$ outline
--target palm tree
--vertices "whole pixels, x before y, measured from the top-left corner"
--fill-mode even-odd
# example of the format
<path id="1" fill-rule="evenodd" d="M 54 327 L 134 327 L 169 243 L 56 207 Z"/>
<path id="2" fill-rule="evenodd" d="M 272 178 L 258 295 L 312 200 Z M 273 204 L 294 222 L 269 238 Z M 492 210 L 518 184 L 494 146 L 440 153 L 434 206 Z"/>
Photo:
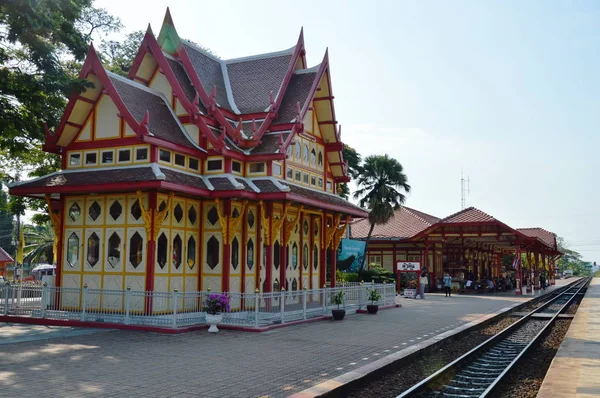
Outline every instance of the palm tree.
<path id="1" fill-rule="evenodd" d="M 410 187 L 407 177 L 403 171 L 403 166 L 395 159 L 390 157 L 387 155 L 372 155 L 365 158 L 360 175 L 357 180 L 358 189 L 354 194 L 355 199 L 360 198 L 359 204 L 370 211 L 369 215 L 370 229 L 366 241 L 365 255 L 363 258 L 359 273 L 363 269 L 367 250 L 371 236 L 375 226 L 387 223 L 394 215 L 394 211 L 400 208 L 406 199 L 404 193 L 410 192 Z"/>
<path id="2" fill-rule="evenodd" d="M 24 262 L 32 264 L 42 261 L 49 263 L 53 263 L 54 230 L 49 222 L 37 226 L 31 225 L 24 225 L 24 238 L 25 242 L 24 251 Z"/>

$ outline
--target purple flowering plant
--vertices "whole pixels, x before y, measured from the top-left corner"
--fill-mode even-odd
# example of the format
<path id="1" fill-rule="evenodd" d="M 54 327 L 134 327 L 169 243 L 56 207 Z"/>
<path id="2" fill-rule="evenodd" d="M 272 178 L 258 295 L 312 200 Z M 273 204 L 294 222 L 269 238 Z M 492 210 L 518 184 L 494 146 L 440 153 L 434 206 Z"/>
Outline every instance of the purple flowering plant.
<path id="1" fill-rule="evenodd" d="M 223 312 L 228 312 L 230 309 L 230 300 L 227 294 L 221 293 L 212 293 L 205 299 L 203 310 L 209 314 L 214 315 L 219 314 Z"/>

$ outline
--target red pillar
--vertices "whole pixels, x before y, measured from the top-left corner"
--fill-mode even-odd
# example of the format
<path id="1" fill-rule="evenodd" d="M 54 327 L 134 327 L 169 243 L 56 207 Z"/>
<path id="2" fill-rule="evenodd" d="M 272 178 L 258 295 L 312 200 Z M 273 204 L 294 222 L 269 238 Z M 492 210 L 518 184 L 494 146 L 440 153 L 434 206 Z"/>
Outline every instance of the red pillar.
<path id="1" fill-rule="evenodd" d="M 154 291 L 154 280 L 156 244 L 154 236 L 155 234 L 155 228 L 160 228 L 160 226 L 155 226 L 153 220 L 150 236 L 146 237 L 147 241 L 146 264 L 146 270 L 145 291 Z M 148 192 L 148 209 L 156 209 L 153 211 L 157 211 L 157 192 Z M 152 297 L 145 296 L 145 304 L 146 314 L 152 314 Z M 140 207 L 144 207 L 144 203 L 139 203 Z"/>
<path id="2" fill-rule="evenodd" d="M 285 228 L 284 223 L 281 228 L 280 251 L 280 265 L 279 272 L 280 288 L 284 288 L 287 292 L 288 289 L 287 282 L 288 253 L 288 248 L 286 244 L 285 245 L 286 238 L 284 230 Z"/>
<path id="3" fill-rule="evenodd" d="M 223 246 L 222 279 L 222 291 L 227 293 L 230 289 L 230 279 L 231 257 L 231 246 L 229 242 L 229 234 L 234 232 L 229 230 L 229 226 L 228 224 L 225 230 L 227 235 L 223 237 Z M 223 202 L 223 217 L 225 222 L 227 222 L 229 218 L 231 210 L 231 201 L 228 199 Z"/>
<path id="4" fill-rule="evenodd" d="M 308 217 L 309 223 L 309 260 L 308 258 L 309 270 L 308 272 L 309 274 L 308 284 L 307 289 L 314 289 L 313 283 L 314 251 L 314 218 L 312 215 Z"/>
<path id="5" fill-rule="evenodd" d="M 540 277 L 539 279 L 540 273 L 540 256 L 539 252 L 535 252 L 534 257 L 535 255 L 534 266 L 535 284 L 534 289 L 539 291 L 541 287 L 540 282 Z"/>
<path id="6" fill-rule="evenodd" d="M 56 258 L 55 283 L 56 288 L 61 286 L 61 279 L 63 259 L 63 238 L 65 222 L 65 214 L 67 210 L 65 208 L 66 204 L 63 195 L 60 196 L 59 204 L 61 224 L 60 234 L 59 235 L 56 249 L 57 251 Z M 52 211 L 51 207 L 48 211 Z M 56 305 L 55 308 L 59 308 Z"/>
<path id="7" fill-rule="evenodd" d="M 329 250 L 330 254 L 330 273 L 331 287 L 335 287 L 336 285 L 336 261 L 337 249 L 333 248 Z"/>
<path id="8" fill-rule="evenodd" d="M 321 227 L 321 245 L 320 256 L 320 268 L 319 279 L 320 279 L 318 288 L 323 288 L 326 284 L 327 260 L 326 256 L 327 252 L 327 248 L 325 246 L 326 241 L 327 221 L 327 217 L 325 213 L 322 218 Z"/>
<path id="9" fill-rule="evenodd" d="M 522 283 L 523 279 L 522 274 L 521 256 L 520 252 L 518 248 L 516 248 L 514 258 L 513 264 L 515 264 L 516 268 L 516 289 L 515 294 L 520 295 L 522 294 Z"/>
<path id="10" fill-rule="evenodd" d="M 268 228 L 269 234 L 268 232 L 269 239 L 267 240 L 265 248 L 266 252 L 265 277 L 264 286 L 264 292 L 272 292 L 272 286 L 273 276 L 272 272 L 273 268 L 273 245 L 271 244 L 272 222 L 272 203 L 267 203 L 267 210 L 266 208 L 268 224 L 263 227 Z"/>
<path id="11" fill-rule="evenodd" d="M 299 278 L 298 289 L 301 290 L 303 289 L 303 276 L 304 254 L 303 246 L 304 238 L 304 213 L 300 213 L 298 224 L 299 226 L 299 239 L 298 260 Z M 307 254 L 308 256 L 310 253 L 310 249 Z M 308 265 L 308 258 L 307 263 Z"/>

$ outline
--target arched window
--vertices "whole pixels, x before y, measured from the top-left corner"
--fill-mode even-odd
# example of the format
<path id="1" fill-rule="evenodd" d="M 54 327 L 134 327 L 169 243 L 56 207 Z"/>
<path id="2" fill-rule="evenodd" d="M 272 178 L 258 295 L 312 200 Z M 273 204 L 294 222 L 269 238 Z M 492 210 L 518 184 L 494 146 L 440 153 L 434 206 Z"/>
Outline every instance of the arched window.
<path id="1" fill-rule="evenodd" d="M 235 237 L 232 242 L 231 247 L 231 263 L 235 271 L 237 268 L 239 264 L 239 242 L 237 238 L 238 237 Z"/>
<path id="2" fill-rule="evenodd" d="M 301 143 L 298 141 L 296 144 L 296 148 L 295 157 L 298 159 L 302 158 L 301 157 Z"/>
<path id="3" fill-rule="evenodd" d="M 319 151 L 318 154 L 318 166 L 323 166 L 323 155 L 321 151 Z"/>
<path id="4" fill-rule="evenodd" d="M 157 262 L 160 268 L 162 269 L 166 266 L 167 262 L 168 252 L 168 240 L 165 234 L 161 233 L 157 241 Z"/>
<path id="5" fill-rule="evenodd" d="M 309 158 L 309 150 L 308 145 L 305 144 L 304 147 L 304 153 L 303 160 L 307 162 L 308 162 Z"/>
<path id="6" fill-rule="evenodd" d="M 316 152 L 314 148 L 312 148 L 310 154 L 310 160 L 311 164 L 315 164 L 316 162 Z"/>

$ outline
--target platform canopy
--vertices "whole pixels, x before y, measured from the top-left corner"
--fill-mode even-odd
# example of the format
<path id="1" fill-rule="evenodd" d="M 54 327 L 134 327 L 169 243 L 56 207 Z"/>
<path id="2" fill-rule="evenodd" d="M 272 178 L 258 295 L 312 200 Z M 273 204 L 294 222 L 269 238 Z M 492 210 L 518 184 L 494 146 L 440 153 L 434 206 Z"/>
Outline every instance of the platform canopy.
<path id="1" fill-rule="evenodd" d="M 560 254 L 554 234 L 541 228 L 529 228 L 515 229 L 492 216 L 474 207 L 469 207 L 440 220 L 411 237 L 410 241 L 424 241 L 428 243 L 441 243 L 446 246 L 459 245 L 466 249 L 486 250 L 496 252 L 515 252 L 515 248 L 553 256 Z"/>

